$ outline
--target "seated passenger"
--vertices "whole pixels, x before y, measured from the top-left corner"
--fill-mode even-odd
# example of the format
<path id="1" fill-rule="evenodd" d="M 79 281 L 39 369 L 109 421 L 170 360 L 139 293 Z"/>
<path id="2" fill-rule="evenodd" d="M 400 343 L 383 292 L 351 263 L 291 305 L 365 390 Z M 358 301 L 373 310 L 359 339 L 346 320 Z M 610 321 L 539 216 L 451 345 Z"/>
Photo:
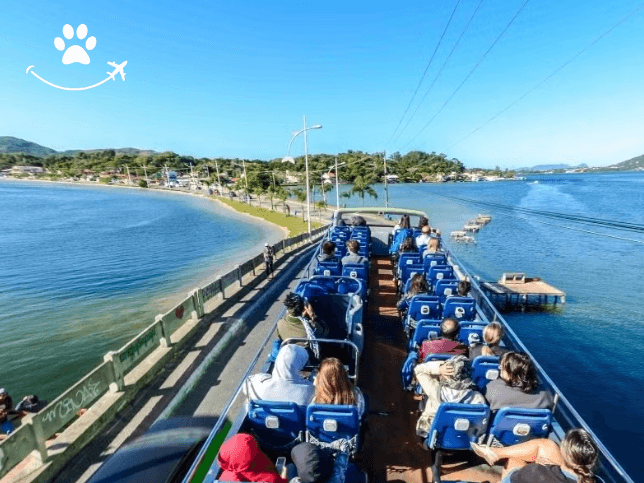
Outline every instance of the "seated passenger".
<path id="1" fill-rule="evenodd" d="M 402 242 L 399 247 L 399 253 L 413 253 L 417 251 L 414 238 L 410 236 L 411 237 L 406 237 Z"/>
<path id="2" fill-rule="evenodd" d="M 302 338 L 311 339 L 324 338 L 328 333 L 328 329 L 324 323 L 318 321 L 312 307 L 309 303 L 305 303 L 303 298 L 299 295 L 292 292 L 287 295 L 284 303 L 288 311 L 283 318 L 278 321 L 277 328 L 277 333 L 280 340 L 286 340 L 290 338 Z M 316 357 L 319 357 L 319 350 L 317 344 L 311 344 L 311 349 Z M 306 347 L 308 344 L 304 342 L 298 342 L 298 345 Z"/>
<path id="3" fill-rule="evenodd" d="M 222 474 L 218 478 L 219 481 L 230 482 L 256 482 L 279 483 L 288 483 L 288 480 L 280 476 L 277 472 L 274 465 L 262 451 L 254 437 L 248 434 L 238 433 L 233 436 L 222 444 L 218 456 L 218 463 L 222 470 Z"/>
<path id="4" fill-rule="evenodd" d="M 422 215 L 419 219 L 418 228 L 422 230 L 423 227 L 428 226 L 429 226 L 429 221 L 427 217 L 423 216 Z"/>
<path id="5" fill-rule="evenodd" d="M 508 352 L 501 357 L 499 368 L 499 378 L 489 382 L 486 387 L 485 396 L 490 405 L 491 410 L 497 410 L 503 407 L 515 407 L 544 409 L 552 407 L 553 401 L 552 397 L 548 391 L 540 389 L 535 369 L 528 355 L 524 353 Z"/>
<path id="6" fill-rule="evenodd" d="M 8 392 L 4 389 L 0 389 L 0 441 L 5 439 L 13 432 L 15 428 L 13 422 L 9 419 L 9 415 L 13 408 L 13 404 L 12 399 Z"/>
<path id="7" fill-rule="evenodd" d="M 426 245 L 428 244 L 430 239 L 431 239 L 431 229 L 428 225 L 424 225 L 421 230 L 421 234 L 415 239 L 417 247 L 418 246 L 422 245 Z"/>
<path id="8" fill-rule="evenodd" d="M 346 242 L 347 254 L 341 260 L 343 265 L 350 263 L 367 263 L 367 259 L 358 254 L 359 248 L 360 250 L 360 245 L 358 240 L 351 239 Z"/>
<path id="9" fill-rule="evenodd" d="M 426 282 L 424 275 L 418 273 L 413 275 L 409 290 L 401 299 L 398 303 L 397 307 L 399 312 L 403 313 L 407 311 L 409 307 L 410 300 L 416 295 L 421 294 L 425 294 L 429 292 L 429 288 Z"/>
<path id="10" fill-rule="evenodd" d="M 315 395 L 311 403 L 324 404 L 353 405 L 357 406 L 359 415 L 362 417 L 365 411 L 365 401 L 362 393 L 359 388 L 353 386 L 347 374 L 341 361 L 334 357 L 324 359 L 320 364 L 319 371 L 315 380 Z"/>
<path id="11" fill-rule="evenodd" d="M 469 349 L 458 340 L 460 328 L 459 322 L 453 318 L 444 318 L 440 325 L 441 333 L 441 337 L 437 339 L 423 341 L 418 360 L 423 361 L 428 354 L 446 354 L 465 355 Z"/>
<path id="12" fill-rule="evenodd" d="M 598 450 L 591 436 L 583 429 L 573 429 L 568 431 L 560 446 L 555 442 L 549 439 L 535 439 L 511 446 L 505 447 L 492 447 L 471 443 L 474 452 L 483 458 L 491 466 L 500 459 L 509 459 L 502 474 L 502 483 L 526 483 L 531 482 L 554 483 L 576 482 L 583 483 L 594 483 L 594 469 L 598 460 Z"/>
<path id="13" fill-rule="evenodd" d="M 272 374 L 261 373 L 252 375 L 244 381 L 243 390 L 248 399 L 253 400 L 286 401 L 293 402 L 299 405 L 307 406 L 315 392 L 315 387 L 311 381 L 301 376 L 300 372 L 308 362 L 308 352 L 302 347 L 291 344 L 281 348 L 276 358 Z"/>
<path id="14" fill-rule="evenodd" d="M 498 322 L 492 322 L 487 325 L 483 331 L 483 344 L 479 344 L 469 347 L 469 358 L 472 360 L 479 356 L 501 356 L 511 350 L 498 346 L 503 337 L 504 333 L 502 325 Z"/>
<path id="15" fill-rule="evenodd" d="M 428 436 L 432 420 L 436 413 L 440 404 L 444 402 L 455 402 L 469 404 L 486 404 L 485 398 L 478 392 L 472 389 L 471 370 L 470 364 L 467 358 L 459 355 L 453 357 L 446 361 L 431 361 L 417 365 L 414 369 L 415 375 L 427 398 L 425 406 L 417 424 L 417 435 L 424 437 Z"/>
<path id="16" fill-rule="evenodd" d="M 463 280 L 458 283 L 457 292 L 457 296 L 464 297 L 468 297 L 471 290 L 471 283 L 467 280 Z"/>
<path id="17" fill-rule="evenodd" d="M 442 252 L 439 238 L 430 238 L 429 242 L 427 243 L 427 247 L 423 254 L 423 258 L 424 257 L 429 254 L 440 253 Z"/>
<path id="18" fill-rule="evenodd" d="M 359 215 L 356 215 L 352 217 L 352 226 L 367 226 L 367 222 L 366 222 L 365 218 Z"/>
<path id="19" fill-rule="evenodd" d="M 337 261 L 335 254 L 336 245 L 334 242 L 326 240 L 322 245 L 322 253 L 317 257 L 320 262 L 324 262 Z"/>
<path id="20" fill-rule="evenodd" d="M 398 223 L 394 226 L 392 230 L 392 234 L 395 236 L 397 232 L 401 230 L 402 229 L 410 229 L 410 219 L 408 215 L 402 215 Z"/>

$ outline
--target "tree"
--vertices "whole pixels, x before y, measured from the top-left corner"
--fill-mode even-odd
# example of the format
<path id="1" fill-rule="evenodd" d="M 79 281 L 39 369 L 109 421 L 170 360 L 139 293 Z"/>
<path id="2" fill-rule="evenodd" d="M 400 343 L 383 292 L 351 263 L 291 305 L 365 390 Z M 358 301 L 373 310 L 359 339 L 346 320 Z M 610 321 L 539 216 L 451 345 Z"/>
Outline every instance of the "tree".
<path id="1" fill-rule="evenodd" d="M 333 189 L 333 185 L 330 183 L 323 183 L 321 186 L 321 190 L 325 204 L 327 203 L 327 200 L 326 193 L 332 190 Z"/>
<path id="2" fill-rule="evenodd" d="M 302 218 L 304 221 L 304 204 L 306 203 L 307 197 L 306 190 L 299 188 L 294 190 L 293 191 L 294 196 L 295 194 L 297 200 L 301 203 L 302 203 Z"/>
<path id="3" fill-rule="evenodd" d="M 356 194 L 362 199 L 362 203 L 364 207 L 364 199 L 367 194 L 372 198 L 377 199 L 378 195 L 376 191 L 370 186 L 369 181 L 361 176 L 358 176 L 354 181 L 354 183 L 350 191 L 351 194 Z"/>

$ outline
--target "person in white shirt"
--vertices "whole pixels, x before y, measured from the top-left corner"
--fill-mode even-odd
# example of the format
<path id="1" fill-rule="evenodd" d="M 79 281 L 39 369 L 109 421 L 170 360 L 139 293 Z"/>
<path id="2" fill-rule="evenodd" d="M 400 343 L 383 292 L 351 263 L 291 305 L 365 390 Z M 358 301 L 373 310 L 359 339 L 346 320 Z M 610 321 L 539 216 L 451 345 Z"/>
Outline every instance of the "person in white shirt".
<path id="1" fill-rule="evenodd" d="M 420 234 L 417 238 L 416 236 L 416 245 L 418 246 L 423 245 L 427 245 L 431 237 L 431 227 L 427 225 L 424 225 L 421 230 L 421 236 Z"/>

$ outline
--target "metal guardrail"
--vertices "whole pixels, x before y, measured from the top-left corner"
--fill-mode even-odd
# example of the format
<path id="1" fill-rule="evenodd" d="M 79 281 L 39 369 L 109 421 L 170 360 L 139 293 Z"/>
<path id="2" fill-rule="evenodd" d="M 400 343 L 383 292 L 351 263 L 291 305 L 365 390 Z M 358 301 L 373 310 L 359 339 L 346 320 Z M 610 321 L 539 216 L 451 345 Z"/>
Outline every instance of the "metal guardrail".
<path id="1" fill-rule="evenodd" d="M 205 313 L 204 303 L 220 294 L 225 299 L 225 289 L 234 284 L 242 285 L 243 277 L 251 273 L 255 274 L 255 269 L 263 264 L 263 254 L 259 254 L 203 287 L 195 290 L 182 302 L 164 314 L 157 315 L 155 321 L 122 347 L 105 355 L 102 363 L 65 391 L 38 413 L 24 418 L 21 426 L 0 443 L 0 479 L 34 450 L 39 451 L 43 461 L 47 458 L 46 440 L 64 428 L 76 418 L 80 409 L 86 409 L 107 393 L 125 390 L 124 376 L 138 365 L 143 359 L 160 346 L 168 347 L 172 345 L 171 336 L 188 321 L 197 322 Z M 310 241 L 307 233 L 283 240 L 273 245 L 274 255 L 285 253 L 286 249 L 305 241 Z M 311 231 L 311 239 L 325 231 L 328 227 L 321 227 Z"/>

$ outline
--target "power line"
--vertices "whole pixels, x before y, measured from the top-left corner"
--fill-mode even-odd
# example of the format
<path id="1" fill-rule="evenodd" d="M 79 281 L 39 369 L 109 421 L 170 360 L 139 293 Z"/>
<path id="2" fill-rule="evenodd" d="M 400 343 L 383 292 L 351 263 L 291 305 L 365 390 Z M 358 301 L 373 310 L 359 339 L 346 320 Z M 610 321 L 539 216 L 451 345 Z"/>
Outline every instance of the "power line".
<path id="1" fill-rule="evenodd" d="M 416 96 L 432 62 L 441 44 L 445 34 L 453 18 L 459 4 L 460 4 L 460 0 L 457 0 L 447 23 L 432 54 L 411 98 L 408 104 L 390 138 L 386 145 L 387 147 L 393 139 L 396 132 L 400 126 L 412 103 Z"/>
<path id="2" fill-rule="evenodd" d="M 631 17 L 644 6 L 644 3 L 642 3 L 624 17 L 582 49 L 572 57 L 518 98 L 471 132 L 448 147 L 448 150 L 457 145 L 477 132 L 485 126 L 497 118 L 537 89 L 566 67 L 584 53 L 610 33 Z"/>
<path id="3" fill-rule="evenodd" d="M 526 0 L 487 50 L 479 59 L 475 65 L 466 76 L 456 89 L 434 115 L 420 130 L 405 146 L 407 146 L 413 142 L 443 110 L 476 70 L 485 58 L 498 42 L 520 14 L 523 10 L 530 0 Z"/>

